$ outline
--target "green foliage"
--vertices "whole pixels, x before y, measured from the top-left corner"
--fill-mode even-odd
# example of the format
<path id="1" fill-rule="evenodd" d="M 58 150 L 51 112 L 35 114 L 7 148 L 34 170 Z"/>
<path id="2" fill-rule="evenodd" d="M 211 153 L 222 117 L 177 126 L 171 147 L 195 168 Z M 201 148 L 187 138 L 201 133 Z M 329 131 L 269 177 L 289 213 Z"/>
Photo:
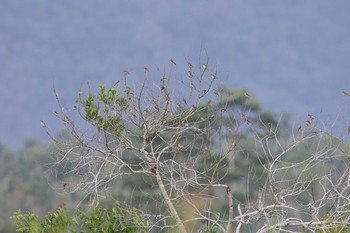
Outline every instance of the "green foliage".
<path id="1" fill-rule="evenodd" d="M 14 165 L 15 161 L 14 154 L 7 148 L 2 144 L 0 142 L 0 179 L 3 180 L 6 175 L 7 177 L 8 172 L 12 171 L 11 170 L 11 166 Z"/>
<path id="2" fill-rule="evenodd" d="M 221 232 L 217 226 L 206 226 L 202 228 L 200 232 L 207 233 L 218 233 L 222 232 L 222 230 Z"/>
<path id="3" fill-rule="evenodd" d="M 113 205 L 112 211 L 99 206 L 97 207 L 91 207 L 88 211 L 80 209 L 76 211 L 76 216 L 73 221 L 77 222 L 79 226 L 79 231 L 84 230 L 84 232 L 123 232 L 127 233 L 142 232 L 147 232 L 149 228 L 148 223 L 144 218 L 143 214 L 140 210 L 134 209 L 127 209 L 118 202 Z"/>
<path id="4" fill-rule="evenodd" d="M 328 226 L 326 225 L 328 224 L 324 224 L 323 228 L 315 231 L 317 233 L 350 233 L 350 229 L 346 222 L 345 221 L 343 225 L 339 225 L 335 227 L 327 228 L 329 229 L 323 229 Z M 329 221 L 329 225 L 333 224 L 331 223 L 333 222 L 328 220 L 333 218 L 331 217 L 335 214 L 333 210 L 331 210 L 320 219 L 323 221 Z M 349 208 L 349 206 L 345 208 Z M 341 222 L 343 222 L 342 220 Z"/>
<path id="5" fill-rule="evenodd" d="M 247 89 L 240 89 L 236 90 L 228 88 L 224 86 L 220 86 L 217 91 L 219 95 L 217 105 L 219 108 L 223 108 L 235 106 L 243 107 L 247 109 L 249 109 L 253 111 L 259 111 L 260 109 L 260 103 L 252 98 L 250 96 Z"/>
<path id="6" fill-rule="evenodd" d="M 66 232 L 72 224 L 72 222 L 69 217 L 68 213 L 64 205 L 60 205 L 56 210 L 45 217 L 44 219 L 40 220 L 35 214 L 31 213 L 23 214 L 20 210 L 16 212 L 13 217 L 14 222 L 17 227 L 17 232 L 32 233 L 44 233 L 48 232 L 57 233 Z"/>
<path id="7" fill-rule="evenodd" d="M 129 88 L 125 88 L 124 92 L 126 96 L 122 97 L 114 87 L 110 88 L 106 88 L 104 85 L 100 85 L 98 95 L 95 95 L 90 92 L 86 97 L 81 92 L 80 98 L 75 101 L 83 107 L 86 120 L 96 127 L 99 132 L 101 131 L 108 132 L 112 134 L 117 137 L 121 136 L 124 129 L 124 124 L 121 118 L 123 112 L 129 107 L 129 103 L 131 99 L 132 95 Z"/>
<path id="8" fill-rule="evenodd" d="M 34 213 L 27 213 L 25 214 L 20 211 L 15 212 L 13 218 L 14 222 L 17 227 L 17 232 L 30 233 L 44 233 L 51 232 L 49 233 L 79 232 L 94 233 L 98 232 L 105 233 L 115 232 L 126 233 L 136 233 L 148 232 L 149 228 L 149 224 L 144 218 L 143 213 L 139 210 L 133 208 L 128 209 L 119 203 L 115 203 L 112 209 L 110 210 L 100 206 L 91 206 L 87 209 L 79 209 L 74 212 L 72 219 L 69 215 L 65 205 L 61 205 L 53 212 L 48 215 L 44 218 L 40 220 Z"/>

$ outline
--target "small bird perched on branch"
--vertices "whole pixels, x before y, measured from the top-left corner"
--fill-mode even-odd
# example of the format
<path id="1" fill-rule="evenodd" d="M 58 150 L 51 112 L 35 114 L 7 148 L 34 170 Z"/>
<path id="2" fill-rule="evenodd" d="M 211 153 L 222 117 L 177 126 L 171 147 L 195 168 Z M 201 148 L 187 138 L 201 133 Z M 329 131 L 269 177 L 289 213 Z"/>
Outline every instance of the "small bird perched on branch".
<path id="1" fill-rule="evenodd" d="M 44 121 L 41 121 L 40 123 L 42 128 L 46 128 L 46 125 Z"/>
<path id="2" fill-rule="evenodd" d="M 345 91 L 342 91 L 343 96 L 349 96 L 349 93 Z"/>

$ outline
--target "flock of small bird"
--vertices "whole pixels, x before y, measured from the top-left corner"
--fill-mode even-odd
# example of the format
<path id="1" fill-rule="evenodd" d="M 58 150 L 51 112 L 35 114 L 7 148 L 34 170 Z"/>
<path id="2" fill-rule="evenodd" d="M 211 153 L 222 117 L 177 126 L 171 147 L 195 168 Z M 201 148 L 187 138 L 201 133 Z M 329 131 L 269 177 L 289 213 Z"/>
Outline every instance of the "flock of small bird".
<path id="1" fill-rule="evenodd" d="M 306 126 L 309 126 L 313 123 L 311 122 L 316 119 L 316 116 L 312 115 L 313 114 L 308 114 L 309 119 L 305 120 L 304 122 Z M 350 96 L 349 92 L 345 91 L 342 91 L 342 95 L 345 97 L 346 97 Z M 350 126 L 348 126 L 347 130 L 347 134 L 350 135 Z M 303 129 L 302 126 L 300 126 L 297 131 L 299 132 L 300 131 Z"/>
<path id="2" fill-rule="evenodd" d="M 316 116 L 312 115 L 313 114 L 308 114 L 309 119 L 305 120 L 304 122 L 306 126 L 309 126 L 313 123 L 311 122 L 316 119 Z M 193 77 L 193 73 L 192 70 L 193 66 L 191 62 L 188 62 L 188 65 L 190 69 L 187 73 L 188 78 L 192 78 Z M 342 91 L 342 95 L 345 97 L 346 97 L 350 96 L 350 93 L 346 91 Z M 47 128 L 46 124 L 42 119 L 40 124 L 42 128 Z M 126 76 L 131 74 L 130 73 L 128 70 L 123 70 L 123 74 Z M 208 68 L 207 64 L 203 64 L 202 66 L 203 70 L 207 70 Z M 177 63 L 172 59 L 170 59 L 170 63 L 173 65 L 177 65 Z M 145 73 L 149 72 L 149 70 L 145 65 L 144 68 Z M 167 78 L 165 77 L 164 76 L 161 80 L 162 82 L 167 81 Z M 350 126 L 348 126 L 347 131 L 348 135 L 350 135 Z M 211 73 L 211 78 L 214 79 L 216 79 L 216 75 L 212 74 Z M 298 132 L 302 130 L 303 129 L 301 125 L 298 129 Z M 249 93 L 245 93 L 245 95 L 246 97 L 250 97 Z M 55 115 L 57 116 L 58 114 L 59 113 L 55 111 L 54 114 Z M 55 91 L 56 98 L 58 97 L 58 93 L 56 92 Z"/>

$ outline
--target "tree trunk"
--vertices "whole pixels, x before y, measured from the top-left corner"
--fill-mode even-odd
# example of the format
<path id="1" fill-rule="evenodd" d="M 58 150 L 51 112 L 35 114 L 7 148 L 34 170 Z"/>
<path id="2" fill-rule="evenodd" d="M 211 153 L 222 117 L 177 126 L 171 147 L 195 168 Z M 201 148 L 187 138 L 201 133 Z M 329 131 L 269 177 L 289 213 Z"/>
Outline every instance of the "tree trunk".
<path id="1" fill-rule="evenodd" d="M 225 233 L 234 233 L 234 218 L 233 203 L 231 190 L 229 186 L 227 186 L 226 190 L 228 199 L 229 209 L 229 216 L 227 228 Z"/>
<path id="2" fill-rule="evenodd" d="M 170 198 L 166 190 L 160 175 L 158 169 L 156 172 L 156 176 L 157 182 L 164 200 L 165 200 L 166 205 L 167 205 L 172 216 L 175 220 L 180 232 L 183 233 L 187 233 L 186 229 L 183 223 L 178 214 L 178 213 L 170 199 Z"/>

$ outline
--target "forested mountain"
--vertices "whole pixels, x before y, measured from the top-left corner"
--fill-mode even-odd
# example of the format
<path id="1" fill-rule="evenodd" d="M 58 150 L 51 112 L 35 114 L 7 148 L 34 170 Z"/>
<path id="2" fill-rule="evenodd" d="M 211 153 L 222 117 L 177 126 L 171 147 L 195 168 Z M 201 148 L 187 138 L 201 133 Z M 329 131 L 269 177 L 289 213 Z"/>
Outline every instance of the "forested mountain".
<path id="1" fill-rule="evenodd" d="M 350 2 L 345 0 L 333 1 L 322 0 L 304 1 L 258 1 L 228 0 L 217 2 L 189 1 L 184 0 L 169 2 L 155 0 L 149 1 L 108 1 L 98 2 L 90 0 L 78 1 L 50 1 L 44 2 L 36 0 L 22 1 L 2 0 L 0 4 L 0 98 L 1 113 L 0 122 L 0 140 L 12 147 L 19 147 L 27 137 L 47 137 L 40 129 L 39 123 L 42 118 L 49 122 L 53 130 L 59 131 L 62 126 L 53 121 L 49 113 L 57 107 L 52 91 L 53 85 L 57 88 L 64 103 L 71 103 L 82 84 L 91 79 L 95 83 L 105 83 L 110 84 L 122 77 L 122 70 L 126 69 L 130 71 L 130 83 L 144 80 L 143 65 L 160 74 L 167 69 L 170 57 L 183 67 L 185 72 L 174 75 L 186 75 L 185 58 L 198 59 L 201 53 L 208 53 L 209 65 L 217 67 L 220 82 L 235 88 L 248 87 L 266 107 L 278 111 L 288 111 L 304 117 L 308 112 L 326 117 L 337 115 L 342 106 L 341 91 L 350 89 L 349 66 L 350 45 L 349 16 Z M 159 77 L 149 77 L 150 81 L 158 81 Z"/>

